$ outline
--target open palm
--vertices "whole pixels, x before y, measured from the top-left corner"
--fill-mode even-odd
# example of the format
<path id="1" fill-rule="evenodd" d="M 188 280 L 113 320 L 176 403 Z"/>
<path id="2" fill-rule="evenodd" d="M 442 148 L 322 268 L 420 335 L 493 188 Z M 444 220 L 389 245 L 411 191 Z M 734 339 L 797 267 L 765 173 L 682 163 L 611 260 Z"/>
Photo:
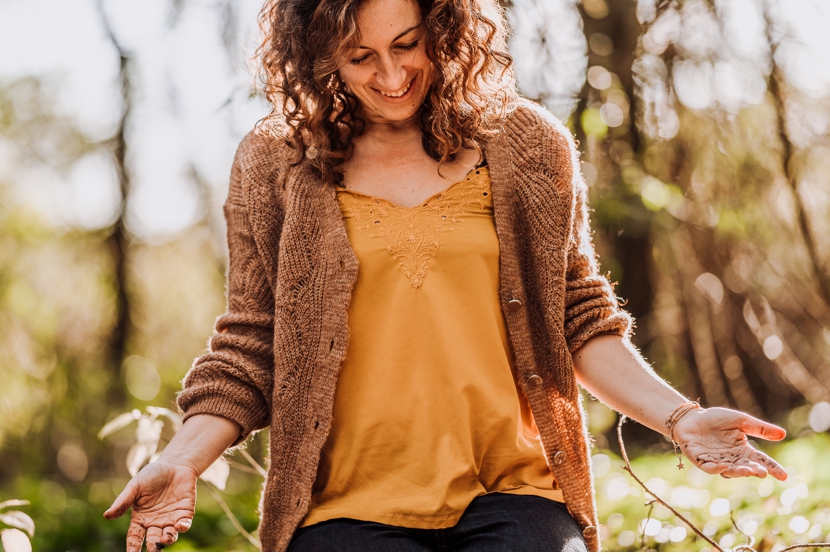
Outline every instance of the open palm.
<path id="1" fill-rule="evenodd" d="M 786 435 L 786 430 L 737 411 L 717 407 L 689 413 L 678 422 L 674 430 L 674 437 L 684 454 L 700 469 L 711 474 L 720 474 L 725 477 L 741 477 L 754 476 L 762 478 L 769 474 L 782 481 L 788 477 L 783 467 L 764 453 L 754 448 L 748 443 L 747 435 L 775 441 L 783 439 Z"/>
<path id="2" fill-rule="evenodd" d="M 197 474 L 193 469 L 159 460 L 146 466 L 128 484 L 109 509 L 104 514 L 107 519 L 116 519 L 132 507 L 132 514 L 127 539 L 127 551 L 140 551 L 145 539 L 147 551 L 156 551 L 175 542 L 179 533 L 189 529 L 195 512 Z"/>

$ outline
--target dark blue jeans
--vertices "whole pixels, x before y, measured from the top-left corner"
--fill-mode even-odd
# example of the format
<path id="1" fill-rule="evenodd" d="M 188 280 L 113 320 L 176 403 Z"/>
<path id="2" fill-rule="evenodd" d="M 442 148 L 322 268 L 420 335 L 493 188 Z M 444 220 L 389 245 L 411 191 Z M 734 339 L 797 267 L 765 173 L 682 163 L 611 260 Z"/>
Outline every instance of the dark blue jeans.
<path id="1" fill-rule="evenodd" d="M 474 499 L 455 526 L 443 529 L 418 529 L 390 526 L 385 524 L 349 519 L 335 519 L 298 529 L 288 547 L 288 552 L 323 552 L 327 551 L 364 552 L 464 551 L 469 552 L 519 551 L 543 552 L 548 551 L 587 551 L 580 529 L 563 504 L 537 496 L 491 493 Z"/>

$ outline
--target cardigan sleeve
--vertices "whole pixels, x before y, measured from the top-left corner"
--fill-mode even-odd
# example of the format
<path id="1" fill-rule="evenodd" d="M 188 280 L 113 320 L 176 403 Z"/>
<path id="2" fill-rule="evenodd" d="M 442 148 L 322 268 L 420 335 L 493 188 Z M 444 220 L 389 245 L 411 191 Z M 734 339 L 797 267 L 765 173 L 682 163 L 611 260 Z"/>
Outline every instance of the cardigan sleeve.
<path id="1" fill-rule="evenodd" d="M 574 194 L 573 223 L 567 254 L 564 333 L 570 352 L 575 352 L 587 341 L 596 335 L 611 334 L 628 337 L 631 327 L 631 316 L 620 308 L 612 287 L 608 280 L 599 272 L 591 237 L 586 198 L 586 186 L 579 172 L 578 160 L 573 149 L 573 182 Z"/>
<path id="2" fill-rule="evenodd" d="M 245 203 L 243 186 L 248 172 L 244 167 L 246 144 L 244 140 L 236 155 L 232 170 L 228 198 L 224 205 L 229 253 L 227 285 L 227 312 L 218 318 L 215 325 L 215 333 L 210 340 L 208 352 L 197 359 L 183 381 L 183 390 L 179 393 L 177 403 L 186 420 L 195 414 L 212 414 L 232 420 L 242 426 L 241 436 L 233 445 L 243 442 L 252 432 L 269 426 L 274 369 L 273 339 L 274 331 L 274 297 L 253 236 Z"/>

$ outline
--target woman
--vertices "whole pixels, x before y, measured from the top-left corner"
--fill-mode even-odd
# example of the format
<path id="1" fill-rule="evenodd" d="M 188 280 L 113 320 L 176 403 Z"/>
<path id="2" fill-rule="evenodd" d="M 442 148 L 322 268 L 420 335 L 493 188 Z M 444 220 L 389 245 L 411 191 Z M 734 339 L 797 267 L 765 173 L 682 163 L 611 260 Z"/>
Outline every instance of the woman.
<path id="1" fill-rule="evenodd" d="M 747 444 L 746 434 L 780 441 L 784 430 L 730 409 L 700 409 L 659 379 L 628 341 L 629 317 L 619 309 L 608 282 L 598 274 L 586 220 L 585 194 L 570 133 L 544 109 L 516 98 L 499 11 L 487 0 L 271 0 L 262 12 L 267 37 L 261 49 L 267 94 L 275 107 L 273 116 L 242 142 L 234 163 L 226 211 L 230 251 L 227 313 L 218 319 L 210 351 L 194 363 L 178 400 L 186 423 L 157 461 L 142 469 L 105 514 L 110 520 L 133 508 L 126 548 L 159 550 L 192 524 L 198 476 L 228 448 L 242 442 L 254 431 L 270 426 L 270 467 L 262 498 L 260 536 L 264 550 L 598 550 L 599 542 L 588 445 L 577 382 L 606 404 L 675 440 L 686 456 L 702 470 L 727 476 L 787 477 L 780 465 Z"/>

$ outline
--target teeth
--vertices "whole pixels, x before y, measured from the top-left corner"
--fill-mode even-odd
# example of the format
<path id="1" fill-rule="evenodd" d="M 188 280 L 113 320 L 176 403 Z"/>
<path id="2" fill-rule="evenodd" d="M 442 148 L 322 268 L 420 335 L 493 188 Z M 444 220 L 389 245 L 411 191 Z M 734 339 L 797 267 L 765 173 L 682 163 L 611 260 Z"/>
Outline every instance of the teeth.
<path id="1" fill-rule="evenodd" d="M 406 88 L 401 91 L 394 93 L 389 93 L 381 92 L 382 95 L 389 97 L 395 98 L 400 97 L 406 94 L 409 90 L 412 84 L 412 81 L 410 81 Z"/>

